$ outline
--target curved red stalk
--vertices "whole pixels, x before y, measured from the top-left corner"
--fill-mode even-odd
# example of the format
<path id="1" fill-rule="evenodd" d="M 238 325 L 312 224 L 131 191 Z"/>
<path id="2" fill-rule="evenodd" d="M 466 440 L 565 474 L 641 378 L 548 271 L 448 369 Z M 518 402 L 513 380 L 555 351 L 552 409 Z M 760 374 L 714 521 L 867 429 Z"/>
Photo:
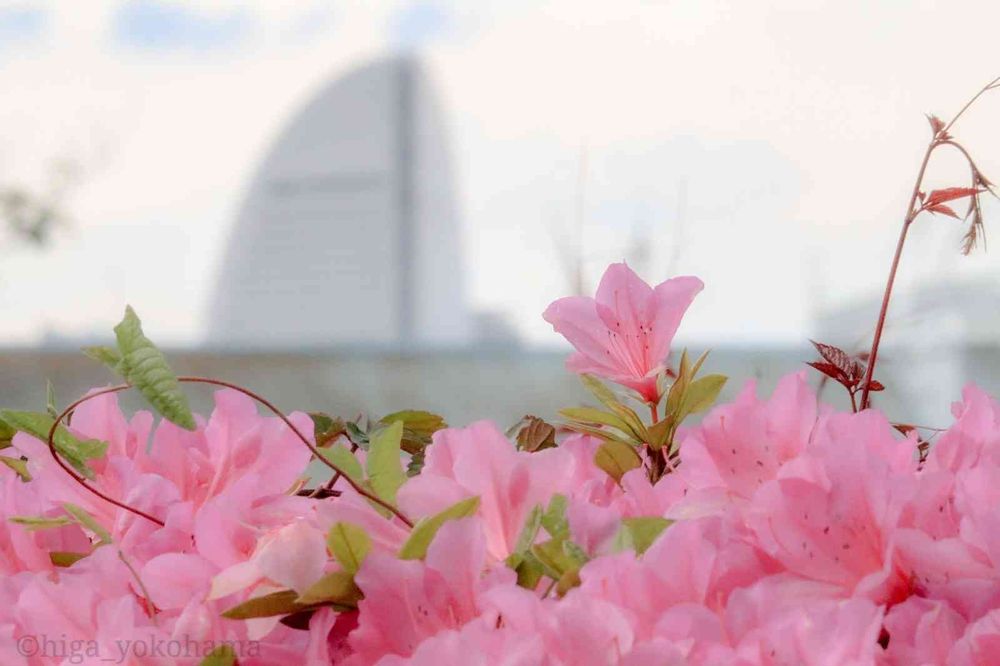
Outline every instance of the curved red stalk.
<path id="1" fill-rule="evenodd" d="M 111 504 L 151 521 L 161 527 L 165 527 L 165 523 L 156 517 L 107 495 L 90 485 L 86 480 L 62 460 L 55 447 L 54 440 L 55 434 L 62 421 L 80 405 L 93 398 L 110 393 L 115 393 L 132 388 L 127 384 L 123 384 L 96 391 L 73 402 L 56 417 L 48 433 L 47 442 L 50 453 L 55 462 L 72 478 L 91 493 Z"/>
<path id="2" fill-rule="evenodd" d="M 360 485 L 343 472 L 339 467 L 324 457 L 308 439 L 290 420 L 282 411 L 265 398 L 244 387 L 226 381 L 194 376 L 183 376 L 177 378 L 179 382 L 208 384 L 232 389 L 249 397 L 265 407 L 286 424 L 311 453 L 336 474 L 344 477 L 354 490 L 370 501 L 388 510 L 411 529 L 414 523 L 396 507 L 375 495 Z M 163 521 L 141 510 L 131 506 L 107 495 L 93 487 L 62 460 L 55 447 L 54 441 L 55 433 L 62 421 L 80 405 L 93 398 L 101 395 L 123 391 L 132 388 L 130 384 L 122 384 L 94 392 L 73 402 L 57 416 L 48 434 L 48 445 L 50 453 L 59 466 L 77 482 L 93 494 L 114 505 L 146 519 L 162 527 L 166 525 Z"/>
<path id="3" fill-rule="evenodd" d="M 906 215 L 903 222 L 883 296 L 866 370 L 862 385 L 862 395 L 858 407 L 861 411 L 869 407 L 870 388 L 892 292 L 902 253 L 909 227 L 923 208 L 916 205 L 921 189 L 922 182 L 931 156 L 936 148 L 941 145 L 952 145 L 958 147 L 968 159 L 974 173 L 977 169 L 966 151 L 952 140 L 948 132 L 962 115 L 966 112 L 979 97 L 989 90 L 994 89 L 1000 81 L 999 76 L 978 91 L 946 125 L 936 130 L 926 150 L 914 185 Z"/>

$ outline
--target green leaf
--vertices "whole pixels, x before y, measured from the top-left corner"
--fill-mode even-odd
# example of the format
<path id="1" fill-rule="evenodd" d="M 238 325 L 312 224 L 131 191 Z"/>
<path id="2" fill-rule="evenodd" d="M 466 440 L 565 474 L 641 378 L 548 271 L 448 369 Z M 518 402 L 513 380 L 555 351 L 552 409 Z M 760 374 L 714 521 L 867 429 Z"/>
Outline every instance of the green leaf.
<path id="1" fill-rule="evenodd" d="M 75 437 L 64 427 L 60 425 L 54 435 L 54 445 L 58 453 L 83 476 L 91 480 L 95 476 L 87 464 L 87 460 L 104 457 L 108 444 L 99 440 L 80 440 Z M 0 416 L 10 427 L 33 436 L 43 442 L 47 441 L 54 419 L 48 414 L 7 410 L 2 410 Z"/>
<path id="2" fill-rule="evenodd" d="M 667 394 L 669 387 L 670 377 L 668 376 L 666 371 L 661 371 L 656 377 L 656 394 L 661 397 Z"/>
<path id="3" fill-rule="evenodd" d="M 73 524 L 73 521 L 65 517 L 21 516 L 13 516 L 8 519 L 10 522 L 24 526 L 30 531 L 35 531 L 47 529 L 57 528 Z"/>
<path id="4" fill-rule="evenodd" d="M 635 411 L 623 404 L 611 405 L 612 412 L 613 411 L 628 424 L 628 428 L 627 432 L 641 442 L 645 442 L 648 438 L 646 426 L 635 412 Z"/>
<path id="5" fill-rule="evenodd" d="M 594 436 L 605 441 L 614 441 L 629 445 L 635 443 L 612 431 L 585 425 L 578 423 L 571 423 L 566 426 L 574 431 Z"/>
<path id="6" fill-rule="evenodd" d="M 330 551 L 346 572 L 353 574 L 357 572 L 372 546 L 371 539 L 363 529 L 351 523 L 339 522 L 333 525 L 327 534 L 327 544 Z"/>
<path id="7" fill-rule="evenodd" d="M 57 567 L 68 567 L 80 560 L 88 556 L 88 554 L 68 551 L 54 551 L 49 553 L 50 562 Z"/>
<path id="8" fill-rule="evenodd" d="M 325 575 L 302 594 L 296 601 L 297 605 L 306 606 L 321 604 L 332 604 L 340 609 L 355 608 L 358 601 L 364 596 L 354 583 L 353 574 L 345 571 L 337 571 Z"/>
<path id="9" fill-rule="evenodd" d="M 367 451 L 369 447 L 369 435 L 359 427 L 356 423 L 349 421 L 345 423 L 345 431 L 350 441 L 362 449 Z"/>
<path id="10" fill-rule="evenodd" d="M 682 352 L 676 379 L 674 381 L 667 395 L 665 411 L 666 416 L 675 414 L 681 405 L 684 393 L 690 380 L 691 368 L 686 348 Z"/>
<path id="11" fill-rule="evenodd" d="M 582 582 L 579 575 L 579 568 L 565 572 L 558 580 L 556 586 L 556 592 L 561 597 L 567 593 L 571 589 L 580 585 Z"/>
<path id="12" fill-rule="evenodd" d="M 620 404 L 620 402 L 615 394 L 594 376 L 587 374 L 580 374 L 581 381 L 584 385 L 601 403 L 610 408 L 614 405 Z"/>
<path id="13" fill-rule="evenodd" d="M 24 482 L 31 481 L 31 477 L 27 467 L 27 461 L 20 458 L 16 458 L 5 456 L 0 456 L 0 463 L 2 463 L 14 471 Z"/>
<path id="14" fill-rule="evenodd" d="M 126 381 L 135 387 L 163 417 L 181 427 L 192 431 L 197 428 L 185 394 L 181 391 L 180 384 L 168 364 L 165 356 L 143 333 L 140 321 L 131 307 L 127 306 L 123 320 L 114 329 L 121 357 L 121 367 Z"/>
<path id="15" fill-rule="evenodd" d="M 227 644 L 222 644 L 214 649 L 199 662 L 199 666 L 236 666 L 237 662 L 237 656 L 233 647 Z"/>
<path id="16" fill-rule="evenodd" d="M 594 461 L 597 466 L 609 474 L 618 483 L 625 473 L 640 466 L 641 462 L 639 455 L 634 448 L 627 444 L 615 441 L 605 441 L 600 446 L 594 456 Z"/>
<path id="17" fill-rule="evenodd" d="M 54 419 L 58 417 L 59 411 L 56 406 L 56 400 L 54 388 L 51 382 L 47 380 L 46 385 L 46 399 L 47 413 Z"/>
<path id="18" fill-rule="evenodd" d="M 696 376 L 709 354 L 707 349 L 697 360 L 693 366 L 690 375 L 692 379 Z"/>
<path id="19" fill-rule="evenodd" d="M 627 429 L 621 429 L 641 441 L 646 439 L 645 427 L 642 421 L 634 411 L 621 402 L 613 392 L 592 375 L 581 374 L 581 380 L 587 389 L 604 405 L 628 425 Z"/>
<path id="20" fill-rule="evenodd" d="M 406 429 L 418 434 L 429 436 L 439 430 L 447 427 L 447 424 L 442 416 L 427 411 L 415 410 L 402 410 L 390 414 L 383 417 L 379 422 L 384 425 L 389 425 L 397 421 L 401 421 Z"/>
<path id="21" fill-rule="evenodd" d="M 228 619 L 242 620 L 280 615 L 286 615 L 303 609 L 306 605 L 297 603 L 298 595 L 294 590 L 283 590 L 252 598 L 229 609 L 221 614 Z"/>
<path id="22" fill-rule="evenodd" d="M 108 530 L 97 521 L 91 514 L 81 507 L 71 503 L 62 503 L 63 507 L 77 523 L 94 533 L 98 538 L 100 544 L 107 544 L 112 542 L 112 538 Z"/>
<path id="23" fill-rule="evenodd" d="M 91 346 L 82 348 L 82 352 L 88 357 L 105 365 L 117 374 L 121 374 L 121 370 L 120 366 L 121 360 L 121 355 L 116 349 L 106 346 Z"/>
<path id="24" fill-rule="evenodd" d="M 568 538 L 569 534 L 569 524 L 566 516 L 566 512 L 568 505 L 568 500 L 566 496 L 561 494 L 554 494 L 550 499 L 549 504 L 540 519 L 541 524 L 552 538 Z"/>
<path id="25" fill-rule="evenodd" d="M 448 426 L 442 417 L 427 411 L 405 410 L 392 413 L 382 418 L 379 423 L 383 425 L 389 425 L 398 421 L 403 423 L 403 432 L 401 438 L 401 449 L 412 455 L 420 453 L 431 442 L 433 433 Z"/>
<path id="26" fill-rule="evenodd" d="M 580 567 L 587 562 L 588 558 L 579 546 L 573 543 L 564 537 L 559 537 L 533 546 L 531 552 L 543 567 L 547 576 L 557 581 L 569 572 L 578 571 Z"/>
<path id="27" fill-rule="evenodd" d="M 668 416 L 649 427 L 648 430 L 649 438 L 647 442 L 652 449 L 658 450 L 668 443 L 674 431 L 673 424 L 673 416 Z"/>
<path id="28" fill-rule="evenodd" d="M 332 463 L 354 482 L 360 484 L 364 481 L 364 476 L 360 461 L 357 458 L 347 447 L 340 443 L 319 450 L 320 454 Z"/>
<path id="29" fill-rule="evenodd" d="M 367 458 L 367 468 L 369 480 L 373 490 L 379 498 L 395 505 L 397 491 L 407 478 L 402 466 L 400 444 L 402 435 L 403 425 L 401 421 L 397 421 L 389 426 L 377 431 L 371 438 L 370 447 Z"/>
<path id="30" fill-rule="evenodd" d="M 681 417 L 678 421 L 690 415 L 707 410 L 714 404 L 727 380 L 726 376 L 717 374 L 707 375 L 692 382 L 689 386 L 685 394 L 683 403 L 679 413 Z"/>
<path id="31" fill-rule="evenodd" d="M 528 589 L 533 590 L 537 587 L 538 583 L 545 574 L 545 570 L 543 566 L 533 554 L 529 550 L 524 556 L 520 564 L 516 567 L 517 579 L 517 584 L 522 587 Z"/>
<path id="32" fill-rule="evenodd" d="M 543 509 L 541 505 L 536 505 L 529 514 L 515 544 L 514 548 L 511 554 L 506 558 L 506 562 L 509 567 L 516 570 L 522 562 L 526 553 L 534 543 L 542 524 Z"/>
<path id="33" fill-rule="evenodd" d="M 549 540 L 532 546 L 531 553 L 541 565 L 546 575 L 554 580 L 558 580 L 564 573 L 572 568 L 574 563 L 565 553 L 562 548 L 563 538 Z"/>
<path id="34" fill-rule="evenodd" d="M 309 413 L 314 425 L 314 440 L 317 448 L 322 448 L 332 443 L 341 435 L 346 432 L 344 421 L 319 412 Z"/>
<path id="35" fill-rule="evenodd" d="M 560 410 L 559 414 L 570 420 L 587 424 L 598 424 L 613 427 L 623 432 L 631 434 L 632 431 L 630 425 L 622 418 L 614 414 L 591 408 L 581 407 L 583 408 L 568 408 Z"/>
<path id="36" fill-rule="evenodd" d="M 677 378 L 668 393 L 666 411 L 666 415 L 676 415 L 683 405 L 687 391 L 708 355 L 708 351 L 704 352 L 692 366 L 686 351 L 684 349 Z M 678 418 L 674 420 L 678 423 L 684 419 Z"/>
<path id="37" fill-rule="evenodd" d="M 589 558 L 583 549 L 577 544 L 567 539 L 562 542 L 563 551 L 566 555 L 580 566 L 586 563 L 589 559 Z"/>
<path id="38" fill-rule="evenodd" d="M 477 496 L 462 500 L 433 516 L 422 519 L 415 525 L 408 538 L 399 551 L 398 558 L 406 560 L 416 560 L 423 559 L 426 555 L 427 549 L 440 528 L 445 522 L 470 516 L 477 512 L 481 499 Z"/>
<path id="39" fill-rule="evenodd" d="M 636 517 L 623 519 L 621 527 L 616 537 L 616 547 L 620 550 L 630 549 L 641 555 L 646 551 L 659 536 L 673 521 L 661 517 L 649 516 L 647 517 Z"/>
<path id="40" fill-rule="evenodd" d="M 8 447 L 12 445 L 12 440 L 17 431 L 18 430 L 8 424 L 0 417 L 0 450 Z"/>

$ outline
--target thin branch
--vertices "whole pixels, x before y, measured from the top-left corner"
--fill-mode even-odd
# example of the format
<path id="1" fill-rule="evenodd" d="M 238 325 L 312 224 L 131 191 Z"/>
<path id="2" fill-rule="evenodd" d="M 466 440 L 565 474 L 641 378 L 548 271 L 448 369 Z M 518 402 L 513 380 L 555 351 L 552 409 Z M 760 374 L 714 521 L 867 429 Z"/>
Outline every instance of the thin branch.
<path id="1" fill-rule="evenodd" d="M 99 390 L 81 398 L 73 402 L 56 417 L 48 433 L 47 443 L 51 456 L 60 467 L 73 479 L 91 493 L 109 503 L 146 519 L 161 527 L 165 527 L 165 523 L 158 518 L 107 495 L 89 484 L 86 480 L 61 459 L 57 451 L 54 442 L 55 434 L 59 426 L 75 408 L 87 401 L 101 395 L 123 391 L 132 388 L 128 383 Z"/>
<path id="2" fill-rule="evenodd" d="M 892 292 L 908 230 L 913 221 L 922 209 L 916 205 L 925 173 L 932 154 L 938 146 L 946 144 L 957 146 L 968 158 L 968 154 L 963 147 L 952 141 L 948 133 L 958 120 L 984 93 L 1000 83 L 1000 77 L 997 77 L 980 89 L 943 128 L 935 133 L 927 147 L 913 188 L 906 214 L 902 226 L 884 292 L 863 384 L 862 395 L 859 407 L 862 411 L 869 408 L 870 388 Z"/>
<path id="3" fill-rule="evenodd" d="M 354 480 L 335 464 L 327 459 L 291 421 L 282 411 L 266 399 L 250 390 L 238 385 L 223 381 L 201 377 L 186 376 L 177 378 L 180 382 L 200 383 L 226 387 L 237 391 L 255 400 L 268 409 L 286 424 L 298 438 L 312 453 L 317 458 L 334 472 L 342 475 L 354 490 L 367 499 L 389 511 L 410 528 L 414 525 L 412 521 L 396 507 L 366 489 Z"/>
<path id="4" fill-rule="evenodd" d="M 290 420 L 285 414 L 268 400 L 248 389 L 225 381 L 201 377 L 185 376 L 176 378 L 181 382 L 207 384 L 229 388 L 248 396 L 264 406 L 287 425 L 297 437 L 316 457 L 336 474 L 343 476 L 355 491 L 370 501 L 388 510 L 410 528 L 414 523 L 396 507 L 375 495 L 360 485 L 335 464 L 325 458 L 299 429 Z M 128 384 L 121 384 L 91 393 L 73 402 L 58 415 L 48 433 L 48 445 L 51 456 L 64 471 L 88 491 L 109 503 L 142 517 L 162 527 L 166 524 L 158 518 L 107 495 L 89 484 L 86 480 L 61 459 L 55 447 L 54 438 L 58 427 L 76 408 L 85 402 L 101 395 L 120 392 L 133 388 Z"/>
<path id="5" fill-rule="evenodd" d="M 941 132 L 946 133 L 957 121 L 978 99 L 984 93 L 996 87 L 1000 84 L 1000 77 L 997 77 L 987 84 L 974 95 L 947 124 Z"/>

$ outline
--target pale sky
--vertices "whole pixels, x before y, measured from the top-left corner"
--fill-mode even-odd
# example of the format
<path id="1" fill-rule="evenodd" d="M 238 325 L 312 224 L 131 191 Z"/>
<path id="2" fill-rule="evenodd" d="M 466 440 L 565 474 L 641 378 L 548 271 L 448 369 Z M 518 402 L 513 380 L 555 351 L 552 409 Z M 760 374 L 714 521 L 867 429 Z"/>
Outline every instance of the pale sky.
<path id="1" fill-rule="evenodd" d="M 656 239 L 648 259 L 637 268 L 652 282 L 677 274 L 697 274 L 707 285 L 682 327 L 682 338 L 701 342 L 788 343 L 808 337 L 817 312 L 880 292 L 916 167 L 930 133 L 924 112 L 950 116 L 979 86 L 1000 73 L 995 37 L 1000 4 L 962 1 L 791 2 L 615 0 L 381 2 L 171 1 L 0 2 L 0 183 L 44 187 L 45 164 L 65 155 L 86 164 L 86 179 L 65 203 L 73 222 L 46 251 L 4 246 L 0 267 L 0 345 L 32 345 L 48 330 L 78 337 L 109 330 L 130 302 L 163 343 L 196 344 L 204 335 L 205 310 L 236 210 L 255 166 L 289 117 L 330 79 L 371 57 L 399 48 L 418 49 L 441 96 L 456 156 L 469 299 L 474 307 L 502 312 L 531 344 L 553 344 L 554 336 L 539 314 L 568 289 L 554 248 L 558 238 L 575 221 L 580 197 L 591 287 L 606 263 L 624 258 L 637 235 Z M 997 252 L 962 259 L 956 250 L 964 227 L 953 220 L 927 218 L 914 231 L 900 277 L 903 291 L 922 280 L 937 281 L 1000 276 Z M 988 175 L 1000 182 L 1000 99 L 984 98 L 956 129 Z M 959 162 L 950 157 L 931 170 L 930 186 L 966 185 Z M 990 206 L 986 225 L 1000 239 L 1000 207 Z M 581 158 L 587 160 L 582 190 L 578 184 Z"/>

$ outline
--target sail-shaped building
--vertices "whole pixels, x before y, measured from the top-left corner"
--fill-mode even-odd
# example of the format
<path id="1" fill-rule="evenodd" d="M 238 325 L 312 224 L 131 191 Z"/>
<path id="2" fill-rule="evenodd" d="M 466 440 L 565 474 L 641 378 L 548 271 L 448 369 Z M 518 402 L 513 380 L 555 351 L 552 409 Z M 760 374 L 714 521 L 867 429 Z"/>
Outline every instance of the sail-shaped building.
<path id="1" fill-rule="evenodd" d="M 376 60 L 348 72 L 323 89 L 287 124 L 255 173 L 236 220 L 208 316 L 208 341 L 213 347 L 270 350 L 357 346 L 400 349 L 464 345 L 471 336 L 472 324 L 464 296 L 458 212 L 445 121 L 421 63 L 409 55 Z"/>

